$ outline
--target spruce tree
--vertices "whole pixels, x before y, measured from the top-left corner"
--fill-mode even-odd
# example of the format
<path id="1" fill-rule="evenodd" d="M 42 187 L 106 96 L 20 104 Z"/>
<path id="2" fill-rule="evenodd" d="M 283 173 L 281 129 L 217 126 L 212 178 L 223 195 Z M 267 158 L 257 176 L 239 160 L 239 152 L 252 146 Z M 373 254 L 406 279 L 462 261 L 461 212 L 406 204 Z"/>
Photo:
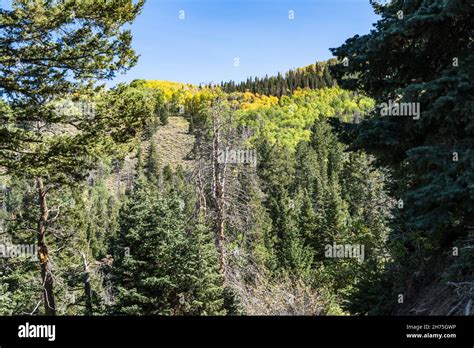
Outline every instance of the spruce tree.
<path id="1" fill-rule="evenodd" d="M 149 147 L 148 152 L 144 166 L 144 172 L 148 181 L 155 184 L 155 185 L 159 185 L 160 175 L 160 169 L 159 158 L 156 144 L 154 140 L 155 139 L 151 139 Z"/>
<path id="2" fill-rule="evenodd" d="M 333 73 L 344 88 L 363 91 L 375 99 L 378 105 L 372 116 L 359 125 L 356 145 L 376 155 L 379 163 L 390 167 L 395 181 L 391 191 L 403 208 L 395 208 L 394 213 L 397 218 L 391 238 L 394 244 L 392 249 L 403 251 L 395 256 L 396 263 L 403 272 L 396 272 L 402 279 L 397 279 L 392 298 L 404 288 L 403 282 L 414 284 L 414 269 L 429 277 L 434 269 L 431 263 L 436 264 L 443 252 L 456 244 L 458 239 L 467 236 L 469 227 L 474 223 L 474 203 L 472 199 L 472 179 L 474 175 L 474 157 L 473 146 L 474 132 L 472 71 L 474 71 L 473 36 L 472 20 L 474 9 L 469 1 L 447 0 L 406 0 L 380 4 L 373 2 L 374 11 L 382 17 L 370 34 L 350 38 L 341 46 L 332 50 L 339 59 L 347 58 L 348 65 L 333 66 Z M 382 103 L 391 103 L 396 106 L 406 102 L 419 109 L 419 114 L 412 113 L 401 116 L 383 116 Z"/>
<path id="3" fill-rule="evenodd" d="M 148 184 L 146 179 L 142 174 L 137 180 L 133 191 L 120 212 L 120 229 L 113 244 L 114 259 L 113 278 L 116 294 L 116 301 L 113 311 L 118 314 L 143 315 L 223 314 L 222 280 L 218 271 L 217 257 L 209 229 L 199 221 L 191 230 L 188 225 L 183 202 L 176 194 L 162 196 L 153 185 Z"/>

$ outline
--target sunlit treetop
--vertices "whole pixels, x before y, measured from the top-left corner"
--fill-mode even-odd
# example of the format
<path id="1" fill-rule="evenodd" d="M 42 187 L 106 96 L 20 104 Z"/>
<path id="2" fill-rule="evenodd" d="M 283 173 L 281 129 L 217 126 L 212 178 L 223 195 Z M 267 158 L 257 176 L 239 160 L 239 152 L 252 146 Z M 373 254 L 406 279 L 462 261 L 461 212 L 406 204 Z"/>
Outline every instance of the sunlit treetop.
<path id="1" fill-rule="evenodd" d="M 296 90 L 292 96 L 283 96 L 278 103 L 269 107 L 251 108 L 243 109 L 238 113 L 241 123 L 252 128 L 255 133 L 253 140 L 258 142 L 264 140 L 281 148 L 295 149 L 297 144 L 301 141 L 309 140 L 312 126 L 316 120 L 322 117 L 329 118 L 338 118 L 343 122 L 352 122 L 356 114 L 363 118 L 374 106 L 374 100 L 336 87 L 313 90 Z"/>
<path id="2" fill-rule="evenodd" d="M 144 88 L 157 89 L 161 90 L 163 92 L 166 102 L 170 102 L 174 95 L 178 94 L 183 96 L 183 102 L 188 97 L 193 95 L 198 92 L 199 88 L 191 84 L 161 80 L 145 80 L 142 85 Z"/>
<path id="3" fill-rule="evenodd" d="M 263 95 L 256 93 L 246 92 L 242 93 L 238 92 L 233 93 L 229 94 L 229 100 L 232 106 L 238 109 L 250 110 L 252 109 L 267 108 L 272 106 L 278 103 L 278 97 L 274 96 L 269 96 Z"/>

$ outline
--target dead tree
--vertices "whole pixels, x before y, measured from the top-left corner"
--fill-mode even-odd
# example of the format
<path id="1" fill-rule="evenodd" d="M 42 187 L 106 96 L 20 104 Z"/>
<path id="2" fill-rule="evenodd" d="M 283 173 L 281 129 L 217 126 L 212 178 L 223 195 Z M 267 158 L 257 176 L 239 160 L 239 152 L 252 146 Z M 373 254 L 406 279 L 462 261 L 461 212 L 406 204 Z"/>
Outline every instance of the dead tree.
<path id="1" fill-rule="evenodd" d="M 226 247 L 231 240 L 235 240 L 236 236 L 230 234 L 229 227 L 233 227 L 233 231 L 246 231 L 247 218 L 250 214 L 248 203 L 248 189 L 242 185 L 242 177 L 255 175 L 255 168 L 243 163 L 238 163 L 229 159 L 227 155 L 226 149 L 244 149 L 245 145 L 241 133 L 233 120 L 233 113 L 222 98 L 216 98 L 212 103 L 205 116 L 207 122 L 202 122 L 201 129 L 196 129 L 196 142 L 194 150 L 195 164 L 193 174 L 193 179 L 195 183 L 197 198 L 197 210 L 205 215 L 213 223 L 215 242 L 219 257 L 219 266 L 226 282 L 229 264 L 229 253 Z"/>
<path id="2" fill-rule="evenodd" d="M 81 252 L 81 256 L 83 261 L 84 276 L 83 280 L 84 286 L 84 292 L 85 300 L 86 314 L 89 315 L 93 315 L 92 289 L 91 283 L 90 280 L 90 271 L 86 256 L 84 252 Z"/>
<path id="3" fill-rule="evenodd" d="M 219 267 L 225 279 L 226 269 L 225 232 L 225 220 L 226 176 L 227 165 L 226 161 L 220 164 L 219 157 L 219 153 L 222 147 L 221 138 L 222 125 L 219 112 L 221 111 L 219 107 L 212 109 L 212 155 L 211 159 L 212 173 L 212 197 L 214 202 L 215 214 L 215 238 L 216 244 L 219 254 Z"/>
<path id="4" fill-rule="evenodd" d="M 52 272 L 52 265 L 48 249 L 45 238 L 47 233 L 47 227 L 49 212 L 47 202 L 47 190 L 46 190 L 41 177 L 36 177 L 36 185 L 38 196 L 40 212 L 40 216 L 38 220 L 37 229 L 37 234 L 38 256 L 40 264 L 41 278 L 43 290 L 43 297 L 45 312 L 46 315 L 56 315 L 56 307 L 54 293 L 54 282 Z"/>

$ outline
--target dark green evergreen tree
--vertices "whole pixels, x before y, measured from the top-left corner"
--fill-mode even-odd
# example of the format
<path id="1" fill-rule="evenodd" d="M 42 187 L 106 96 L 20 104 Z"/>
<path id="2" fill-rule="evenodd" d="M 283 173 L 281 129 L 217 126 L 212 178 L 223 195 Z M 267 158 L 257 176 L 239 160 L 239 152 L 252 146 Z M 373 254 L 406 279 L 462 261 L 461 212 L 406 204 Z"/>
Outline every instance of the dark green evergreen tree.
<path id="1" fill-rule="evenodd" d="M 113 245 L 114 258 L 113 275 L 116 297 L 114 313 L 141 315 L 147 314 L 164 315 L 199 314 L 205 315 L 216 314 L 223 314 L 223 292 L 222 283 L 217 266 L 217 257 L 210 231 L 203 223 L 198 221 L 194 228 L 190 229 L 185 212 L 185 203 L 175 194 L 161 196 L 154 186 L 148 184 L 144 176 L 139 176 L 134 189 L 120 213 L 120 229 Z"/>
<path id="2" fill-rule="evenodd" d="M 156 143 L 151 139 L 146 159 L 144 166 L 144 172 L 148 181 L 155 184 L 155 185 L 159 185 L 160 175 L 160 169 L 159 158 Z"/>
<path id="3" fill-rule="evenodd" d="M 357 145 L 376 155 L 379 163 L 391 167 L 393 174 L 392 194 L 403 203 L 401 208 L 395 208 L 394 232 L 391 236 L 393 250 L 397 250 L 393 267 L 388 271 L 394 279 L 391 297 L 394 303 L 397 294 L 406 292 L 406 284 L 419 287 L 414 273 L 423 275 L 424 279 L 434 279 L 440 256 L 468 234 L 468 228 L 474 224 L 474 203 L 472 199 L 472 179 L 474 175 L 473 159 L 474 119 L 472 110 L 474 90 L 472 79 L 474 67 L 472 16 L 474 9 L 468 1 L 452 0 L 407 0 L 403 1 L 393 1 L 384 5 L 373 2 L 374 11 L 381 16 L 374 30 L 369 34 L 348 39 L 345 44 L 331 51 L 341 59 L 346 58 L 349 64 L 334 66 L 332 72 L 344 88 L 363 91 L 375 99 L 380 106 L 358 128 Z M 419 108 L 419 114 L 412 114 L 399 117 L 382 116 L 382 103 L 409 103 Z"/>

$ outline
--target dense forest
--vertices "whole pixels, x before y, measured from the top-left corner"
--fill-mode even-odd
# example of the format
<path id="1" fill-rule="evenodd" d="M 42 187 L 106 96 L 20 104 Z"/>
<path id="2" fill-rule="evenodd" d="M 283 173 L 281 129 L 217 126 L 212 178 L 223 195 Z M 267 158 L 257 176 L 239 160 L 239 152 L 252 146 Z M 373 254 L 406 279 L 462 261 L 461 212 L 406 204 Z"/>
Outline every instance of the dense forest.
<path id="1" fill-rule="evenodd" d="M 471 315 L 474 256 L 474 179 L 473 6 L 465 0 L 408 0 L 372 5 L 381 18 L 368 35 L 352 37 L 331 52 L 336 58 L 271 76 L 205 86 L 142 78 L 107 89 L 101 82 L 133 67 L 139 58 L 132 48 L 132 34 L 125 28 L 141 11 L 145 1 L 120 0 L 108 2 L 77 0 L 63 2 L 16 0 L 13 9 L 0 11 L 0 315 Z"/>
<path id="2" fill-rule="evenodd" d="M 219 85 L 223 91 L 228 93 L 237 91 L 242 92 L 250 91 L 249 92 L 280 97 L 283 95 L 290 95 L 299 88 L 305 88 L 316 89 L 333 86 L 335 82 L 330 73 L 330 66 L 337 64 L 337 59 L 331 59 L 326 62 L 317 62 L 306 67 L 290 70 L 284 76 L 280 73 L 275 76 L 266 76 L 262 78 L 255 77 L 253 78 L 248 78 L 245 82 L 235 83 L 235 81 L 223 82 Z"/>

